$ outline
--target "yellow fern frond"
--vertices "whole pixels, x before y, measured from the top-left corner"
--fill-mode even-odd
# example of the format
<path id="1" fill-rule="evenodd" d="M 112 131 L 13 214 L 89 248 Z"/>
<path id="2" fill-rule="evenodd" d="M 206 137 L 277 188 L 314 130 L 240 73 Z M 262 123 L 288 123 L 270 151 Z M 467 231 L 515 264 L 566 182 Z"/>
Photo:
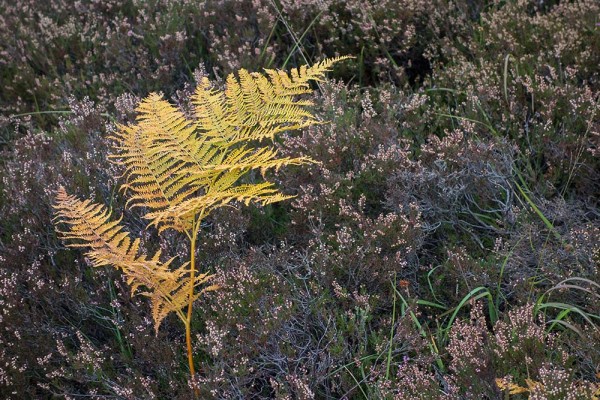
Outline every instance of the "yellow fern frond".
<path id="1" fill-rule="evenodd" d="M 137 110 L 140 112 L 137 125 L 131 126 L 118 125 L 118 130 L 113 137 L 118 143 L 115 147 L 117 154 L 111 156 L 117 164 L 124 167 L 126 182 L 120 188 L 132 192 L 127 204 L 133 207 L 146 207 L 152 212 L 163 210 L 176 205 L 189 198 L 201 185 L 197 177 L 191 177 L 191 171 L 197 171 L 201 166 L 202 159 L 198 157 L 212 151 L 212 147 L 195 136 L 196 125 L 185 118 L 181 112 L 157 95 L 152 94 L 141 103 Z M 191 228 L 191 221 L 175 219 L 162 222 L 160 229 L 172 228 L 181 231 Z M 150 224 L 156 224 L 155 220 Z"/>
<path id="2" fill-rule="evenodd" d="M 68 195 L 62 186 L 58 191 L 56 197 L 54 222 L 62 224 L 67 224 L 71 228 L 67 231 L 57 230 L 62 239 L 73 241 L 68 246 L 73 247 L 87 247 L 91 249 L 86 254 L 92 261 L 95 266 L 118 263 L 123 264 L 146 260 L 137 256 L 139 252 L 139 240 L 132 242 L 128 233 L 123 230 L 119 220 L 110 221 L 110 213 L 105 206 L 86 200 L 81 201 L 74 196 Z"/>
<path id="3" fill-rule="evenodd" d="M 140 239 L 131 241 L 129 234 L 123 230 L 119 220 L 111 221 L 110 212 L 102 205 L 96 204 L 88 200 L 80 200 L 74 196 L 67 194 L 64 188 L 60 188 L 56 197 L 54 222 L 69 227 L 66 231 L 57 230 L 61 238 L 70 242 L 68 247 L 84 247 L 89 249 L 85 254 L 96 267 L 111 265 L 122 271 L 133 292 L 140 290 L 141 294 L 150 298 L 156 331 L 163 320 L 170 312 L 175 312 L 181 319 L 186 320 L 181 310 L 189 301 L 188 292 L 192 279 L 189 275 L 188 263 L 184 263 L 179 269 L 170 270 L 173 258 L 164 263 L 160 261 L 161 254 L 160 250 L 150 259 L 140 251 Z M 193 277 L 194 287 L 203 284 L 211 278 L 206 273 Z"/>
<path id="4" fill-rule="evenodd" d="M 259 170 L 264 177 L 267 170 L 278 170 L 282 167 L 288 165 L 300 165 L 315 162 L 307 157 L 301 157 L 293 158 L 289 157 L 277 158 L 278 154 L 277 150 L 269 147 L 265 147 L 257 149 L 250 149 L 243 147 L 230 152 L 223 160 L 220 164 L 210 165 L 211 170 L 218 172 L 233 170 Z"/>
<path id="5" fill-rule="evenodd" d="M 272 139 L 276 134 L 285 130 L 299 129 L 317 123 L 316 119 L 307 109 L 312 103 L 306 100 L 296 100 L 297 95 L 311 93 L 309 81 L 321 81 L 334 63 L 344 60 L 350 57 L 338 57 L 325 60 L 310 67 L 305 66 L 292 70 L 291 75 L 283 71 L 269 69 L 265 70 L 265 74 L 249 72 L 243 69 L 239 71 L 237 79 L 233 73 L 227 77 L 225 93 L 222 93 L 212 87 L 208 79 L 204 78 L 199 84 L 193 98 L 200 129 L 208 136 L 222 139 L 230 143 L 268 139 Z"/>
<path id="6" fill-rule="evenodd" d="M 137 119 L 138 125 L 147 137 L 151 139 L 151 144 L 172 157 L 182 162 L 191 164 L 198 168 L 202 168 L 201 156 L 213 147 L 202 138 L 196 135 L 197 125 L 195 121 L 188 120 L 183 113 L 156 93 L 152 93 L 140 103 L 137 110 L 140 114 Z"/>
<path id="7" fill-rule="evenodd" d="M 198 125 L 203 135 L 212 138 L 225 141 L 227 136 L 235 126 L 232 114 L 227 111 L 225 97 L 223 93 L 213 88 L 208 78 L 204 77 L 198 84 L 192 99 L 192 103 L 195 107 L 195 111 Z"/>
<path id="8" fill-rule="evenodd" d="M 310 92 L 309 81 L 322 79 L 331 66 L 347 56 L 326 60 L 311 67 L 302 67 L 289 73 L 269 69 L 263 74 L 240 70 L 237 78 L 231 73 L 227 78 L 225 92 L 215 89 L 206 77 L 200 82 L 192 98 L 197 118 L 195 122 L 200 136 L 206 138 L 206 151 L 202 152 L 202 157 L 195 157 L 195 165 L 186 166 L 187 183 L 195 184 L 194 189 L 202 188 L 206 194 L 206 200 L 180 197 L 177 203 L 151 210 L 146 216 L 154 223 L 169 227 L 173 221 L 189 221 L 201 212 L 204 217 L 218 205 L 230 202 L 234 191 L 238 180 L 250 170 L 259 170 L 263 176 L 270 169 L 278 169 L 286 165 L 298 165 L 314 161 L 307 158 L 277 158 L 277 153 L 273 148 L 263 147 L 258 150 L 248 147 L 242 143 L 272 138 L 282 131 L 301 128 L 319 123 L 307 109 L 311 102 L 295 99 L 300 94 Z M 290 197 L 269 192 L 269 202 Z M 185 126 L 182 117 L 173 118 L 181 126 Z M 246 185 L 247 189 L 257 187 L 252 185 Z M 250 192 L 247 198 L 254 198 Z M 179 174 L 180 170 L 176 168 L 175 173 Z M 191 133 L 184 136 L 190 137 Z"/>
<path id="9" fill-rule="evenodd" d="M 266 182 L 255 184 L 244 184 L 233 186 L 228 183 L 222 183 L 221 188 L 210 191 L 202 196 L 197 197 L 184 202 L 177 206 L 156 214 L 152 216 L 158 220 L 169 219 L 176 217 L 187 218 L 197 214 L 200 212 L 205 216 L 215 209 L 229 204 L 234 201 L 243 203 L 247 206 L 252 202 L 265 205 L 286 200 L 294 196 L 285 195 L 279 192 L 273 183 Z M 236 180 L 235 176 L 232 177 L 233 171 L 221 179 L 226 180 Z"/>
<path id="10" fill-rule="evenodd" d="M 528 388 L 522 387 L 516 384 L 512 383 L 506 379 L 502 378 L 497 378 L 496 377 L 495 382 L 498 388 L 503 391 L 507 391 L 510 395 L 525 393 L 529 392 L 531 390 Z"/>
<path id="11" fill-rule="evenodd" d="M 319 81 L 323 80 L 327 72 L 331 71 L 331 67 L 335 64 L 341 61 L 354 58 L 350 56 L 339 56 L 337 57 L 329 58 L 315 64 L 311 66 L 306 68 L 305 72 L 301 71 L 297 75 L 299 80 L 302 81 L 310 80 Z M 294 73 L 292 70 L 292 76 Z"/>

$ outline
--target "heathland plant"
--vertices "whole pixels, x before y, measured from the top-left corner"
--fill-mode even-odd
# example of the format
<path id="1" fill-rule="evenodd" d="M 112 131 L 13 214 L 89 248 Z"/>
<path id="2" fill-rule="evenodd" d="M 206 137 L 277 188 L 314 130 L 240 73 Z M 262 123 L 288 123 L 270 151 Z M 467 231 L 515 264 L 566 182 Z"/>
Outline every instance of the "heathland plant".
<path id="1" fill-rule="evenodd" d="M 160 249 L 151 256 L 142 248 L 139 238 L 133 240 L 118 219 L 111 218 L 111 211 L 103 205 L 69 195 L 62 187 L 57 194 L 55 223 L 69 228 L 57 231 L 70 247 L 88 248 L 86 255 L 95 267 L 111 265 L 124 273 L 132 290 L 150 298 L 155 331 L 169 313 L 175 313 L 185 326 L 189 368 L 193 379 L 195 373 L 191 340 L 192 306 L 203 292 L 218 289 L 211 281 L 209 272 L 199 272 L 196 263 L 196 247 L 202 221 L 214 210 L 234 202 L 268 204 L 291 198 L 280 192 L 273 183 L 263 180 L 254 183 L 250 171 L 259 171 L 264 179 L 267 172 L 289 165 L 299 165 L 314 162 L 308 157 L 281 157 L 273 146 L 263 144 L 265 140 L 272 140 L 278 133 L 317 124 L 318 120 L 308 109 L 312 102 L 296 98 L 310 92 L 309 81 L 320 81 L 332 65 L 346 57 L 325 60 L 310 67 L 303 66 L 288 73 L 276 70 L 265 70 L 264 74 L 240 70 L 237 77 L 231 74 L 227 77 L 225 90 L 218 90 L 206 77 L 200 81 L 191 100 L 195 113 L 191 119 L 159 95 L 152 93 L 139 104 L 137 122 L 130 125 L 119 125 L 113 137 L 115 144 L 111 160 L 123 170 L 121 190 L 129 193 L 128 207 L 142 207 L 146 221 L 160 233 L 170 228 L 186 235 L 190 244 L 189 260 L 174 268 L 175 257 L 165 260 Z"/>

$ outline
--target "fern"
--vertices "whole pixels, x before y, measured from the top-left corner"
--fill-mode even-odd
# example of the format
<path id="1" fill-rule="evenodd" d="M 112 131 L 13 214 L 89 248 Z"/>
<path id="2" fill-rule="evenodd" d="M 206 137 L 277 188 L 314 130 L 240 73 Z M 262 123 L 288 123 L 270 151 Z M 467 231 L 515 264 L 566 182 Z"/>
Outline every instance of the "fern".
<path id="1" fill-rule="evenodd" d="M 184 323 L 185 317 L 181 310 L 189 301 L 184 289 L 192 285 L 192 277 L 188 273 L 187 262 L 173 271 L 169 268 L 174 259 L 170 259 L 164 263 L 160 262 L 161 252 L 157 252 L 151 257 L 146 256 L 140 249 L 140 240 L 131 241 L 129 233 L 125 232 L 120 224 L 120 219 L 111 222 L 110 213 L 103 205 L 95 204 L 88 200 L 82 201 L 73 196 L 69 196 L 62 187 L 57 193 L 55 223 L 67 223 L 70 227 L 69 231 L 58 231 L 64 240 L 71 240 L 70 247 L 84 247 L 89 249 L 85 254 L 96 267 L 112 265 L 123 272 L 134 293 L 140 286 L 146 289 L 140 293 L 151 298 L 152 312 L 155 323 L 155 330 L 157 331 L 163 319 L 171 312 L 175 312 Z M 210 276 L 205 273 L 193 277 L 193 286 L 200 286 L 209 280 Z M 196 294 L 197 298 L 202 291 L 213 290 L 215 286 L 208 286 Z"/>
<path id="2" fill-rule="evenodd" d="M 280 157 L 274 146 L 261 144 L 284 131 L 306 127 L 320 122 L 309 111 L 310 101 L 297 99 L 299 95 L 310 93 L 310 81 L 321 81 L 331 66 L 348 57 L 338 57 L 320 62 L 311 67 L 303 66 L 288 73 L 276 70 L 266 70 L 264 74 L 240 70 L 237 77 L 231 74 L 227 77 L 225 91 L 219 91 L 206 77 L 199 83 L 191 100 L 195 110 L 195 117 L 190 119 L 158 94 L 152 93 L 139 104 L 136 124 L 120 125 L 113 137 L 115 144 L 111 160 L 123 169 L 121 190 L 130 196 L 126 204 L 129 208 L 139 207 L 144 210 L 143 218 L 160 233 L 168 228 L 186 234 L 190 242 L 190 259 L 173 268 L 174 258 L 163 261 L 161 251 L 149 257 L 140 246 L 140 240 L 131 238 L 106 207 L 70 195 L 62 188 L 56 193 L 55 224 L 68 228 L 57 232 L 70 247 L 87 248 L 86 254 L 95 267 L 111 265 L 123 272 L 132 290 L 150 298 L 156 332 L 169 313 L 175 313 L 185 326 L 190 374 L 195 375 L 191 339 L 192 305 L 204 292 L 218 288 L 210 283 L 210 274 L 197 272 L 195 256 L 197 238 L 203 220 L 214 210 L 233 202 L 264 205 L 285 200 L 292 196 L 282 194 L 271 182 L 240 183 L 250 171 L 259 171 L 263 178 L 267 172 L 286 166 L 307 164 L 315 161 L 304 157 Z"/>

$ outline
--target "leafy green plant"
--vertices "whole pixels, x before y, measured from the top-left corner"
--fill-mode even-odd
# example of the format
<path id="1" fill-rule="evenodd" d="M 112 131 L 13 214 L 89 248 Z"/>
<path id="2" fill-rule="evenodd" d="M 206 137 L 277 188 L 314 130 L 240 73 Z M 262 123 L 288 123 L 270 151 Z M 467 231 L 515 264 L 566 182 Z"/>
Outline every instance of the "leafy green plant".
<path id="1" fill-rule="evenodd" d="M 86 254 L 95 267 L 111 265 L 124 273 L 132 289 L 150 298 L 156 332 L 166 316 L 174 312 L 185 326 L 188 359 L 191 376 L 195 375 L 191 339 L 192 306 L 202 293 L 219 288 L 210 284 L 211 274 L 197 272 L 196 245 L 202 222 L 212 211 L 236 201 L 247 205 L 252 202 L 265 205 L 285 200 L 292 196 L 282 194 L 272 182 L 240 183 L 251 171 L 259 171 L 264 178 L 267 171 L 290 165 L 300 165 L 314 162 L 308 157 L 280 157 L 274 146 L 260 145 L 265 139 L 273 139 L 279 132 L 306 127 L 319 122 L 307 109 L 312 102 L 295 98 L 310 91 L 309 81 L 320 81 L 332 65 L 346 57 L 325 60 L 311 67 L 304 66 L 289 73 L 267 69 L 264 74 L 239 71 L 239 78 L 229 74 L 224 91 L 216 90 L 206 77 L 199 83 L 192 99 L 196 116 L 190 120 L 179 110 L 156 94 L 149 95 L 137 108 L 139 115 L 134 125 L 119 125 L 115 136 L 115 153 L 110 156 L 113 162 L 124 169 L 122 190 L 130 193 L 127 205 L 132 208 L 139 207 L 145 210 L 144 218 L 161 233 L 169 228 L 185 234 L 190 242 L 190 259 L 174 269 L 175 257 L 164 261 L 160 250 L 150 256 L 140 247 L 140 239 L 132 239 L 118 220 L 111 219 L 111 211 L 102 205 L 70 195 L 62 188 L 57 192 L 55 224 L 68 225 L 67 230 L 58 230 L 62 238 L 69 241 L 69 246 L 89 249 Z"/>

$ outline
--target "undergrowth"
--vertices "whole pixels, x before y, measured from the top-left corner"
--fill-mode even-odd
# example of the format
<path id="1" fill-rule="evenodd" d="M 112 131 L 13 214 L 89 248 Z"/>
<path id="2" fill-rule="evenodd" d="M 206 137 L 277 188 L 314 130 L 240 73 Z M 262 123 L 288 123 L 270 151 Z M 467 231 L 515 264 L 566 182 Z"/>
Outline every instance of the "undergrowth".
<path id="1" fill-rule="evenodd" d="M 326 1 L 223 0 L 207 2 L 176 0 L 63 3 L 21 0 L 4 6 L 0 22 L 0 308 L 0 397 L 9 399 L 48 398 L 190 399 L 195 384 L 202 398 L 355 399 L 588 399 L 598 397 L 600 354 L 600 170 L 600 6 L 597 1 L 478 0 Z M 288 68 L 347 53 L 356 56 L 313 86 L 311 113 L 322 123 L 283 133 L 273 143 L 282 157 L 307 157 L 318 163 L 271 172 L 267 178 L 295 198 L 275 205 L 219 208 L 201 222 L 197 262 L 220 288 L 195 303 L 190 322 L 194 358 L 201 369 L 191 383 L 184 335 L 174 314 L 167 316 L 156 334 L 145 297 L 131 297 L 125 274 L 110 269 L 93 269 L 84 254 L 64 248 L 51 223 L 55 193 L 60 186 L 81 198 L 107 205 L 150 254 L 160 251 L 187 260 L 191 247 L 174 232 L 166 231 L 160 236 L 142 218 L 149 210 L 125 208 L 126 198 L 118 189 L 119 168 L 106 160 L 116 128 L 134 122 L 137 104 L 152 91 L 162 91 L 187 118 L 194 112 L 190 97 L 196 84 L 209 77 L 221 88 L 228 73 L 239 69 Z"/>

